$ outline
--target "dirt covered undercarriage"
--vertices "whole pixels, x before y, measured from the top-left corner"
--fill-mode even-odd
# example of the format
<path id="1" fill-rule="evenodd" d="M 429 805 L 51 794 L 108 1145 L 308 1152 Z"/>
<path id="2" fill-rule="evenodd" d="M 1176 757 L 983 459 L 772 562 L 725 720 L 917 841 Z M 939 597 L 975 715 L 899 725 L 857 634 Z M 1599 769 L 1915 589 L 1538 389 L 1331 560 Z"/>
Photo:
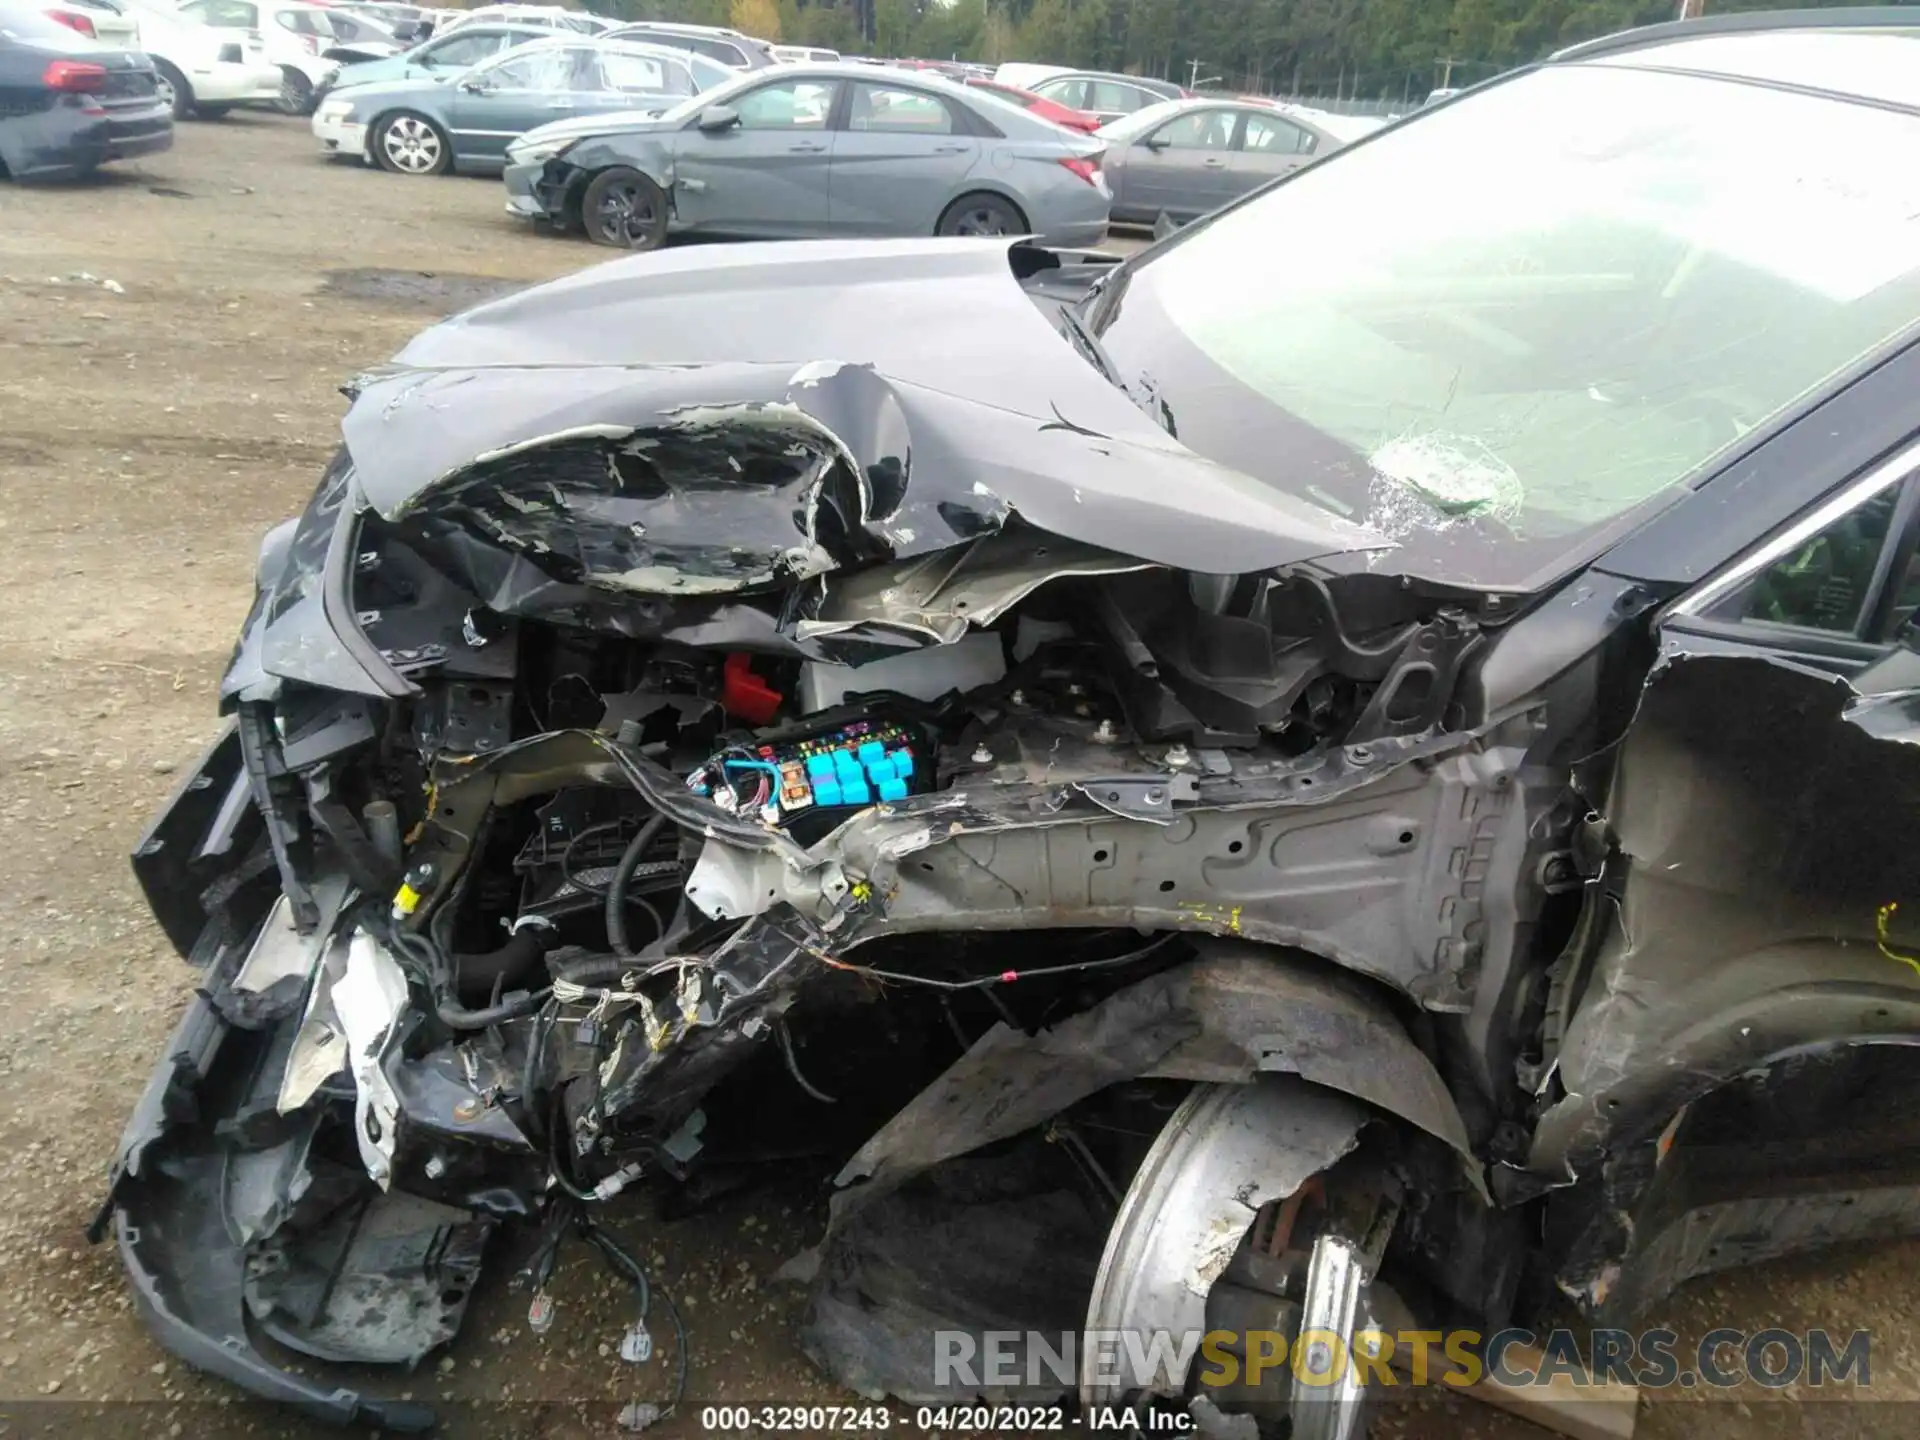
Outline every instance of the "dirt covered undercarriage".
<path id="1" fill-rule="evenodd" d="M 134 857 L 157 917 L 205 977 L 129 1127 L 97 1234 L 113 1232 L 156 1333 L 188 1361 L 333 1418 L 415 1429 L 432 1416 L 274 1358 L 414 1365 L 457 1334 L 483 1265 L 513 1266 L 538 1295 L 569 1235 L 597 1245 L 643 1299 L 622 1353 L 651 1356 L 646 1275 L 598 1216 L 647 1192 L 707 1197 L 806 1164 L 832 1185 L 832 1220 L 809 1257 L 808 1353 L 866 1396 L 1187 1401 L 1190 1366 L 1084 1354 L 1068 1379 L 1014 1357 L 1019 1383 L 936 1371 L 936 1337 L 1494 1327 L 1569 1296 L 1600 1314 L 1628 1313 L 1690 1273 L 1912 1222 L 1915 1191 L 1876 1135 L 1833 1124 L 1861 1084 L 1903 1094 L 1915 992 L 1868 946 L 1805 937 L 1871 934 L 1871 896 L 1898 893 L 1888 848 L 1800 872 L 1793 904 L 1759 905 L 1767 848 L 1805 818 L 1761 759 L 1790 712 L 1834 759 L 1886 777 L 1885 740 L 1846 723 L 1830 681 L 1658 642 L 1649 619 L 1669 595 L 1596 569 L 1544 597 L 1480 592 L 1395 571 L 1388 543 L 1206 466 L 1093 379 L 1039 420 L 847 366 L 544 366 L 507 301 L 481 311 L 516 348 L 489 362 L 484 319 L 454 326 L 461 362 L 417 348 L 360 385 L 340 455 L 302 518 L 268 537 L 257 599 L 222 690 L 229 724 Z M 1359 1396 L 1276 1371 L 1206 1399 L 1299 1436 L 1354 1434 Z M 1726 1139 L 1765 1111 L 1782 1147 L 1822 1136 L 1791 1197 Z M 1683 782 L 1695 813 L 1738 828 L 1750 853 L 1735 867 L 1661 807 Z"/>

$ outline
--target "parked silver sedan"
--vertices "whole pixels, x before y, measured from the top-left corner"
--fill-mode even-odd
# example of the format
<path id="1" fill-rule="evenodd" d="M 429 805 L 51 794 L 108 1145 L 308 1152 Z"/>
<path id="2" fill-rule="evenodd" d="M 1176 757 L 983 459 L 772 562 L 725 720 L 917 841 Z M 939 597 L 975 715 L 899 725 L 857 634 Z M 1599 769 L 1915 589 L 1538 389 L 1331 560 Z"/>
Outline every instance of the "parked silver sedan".
<path id="1" fill-rule="evenodd" d="M 1101 168 L 1104 145 L 1095 137 L 1069 132 L 989 94 L 961 87 L 929 73 L 839 63 L 787 65 L 752 72 L 651 119 L 623 117 L 601 125 L 578 121 L 531 131 L 508 149 L 508 212 L 584 232 L 596 243 L 645 250 L 684 230 L 741 238 L 1032 234 L 1061 247 L 1097 244 L 1105 235 L 1110 196 Z"/>
<path id="2" fill-rule="evenodd" d="M 1160 103 L 1113 121 L 1095 133 L 1108 145 L 1105 167 L 1113 198 L 1111 217 L 1115 224 L 1153 225 L 1163 219 L 1184 224 L 1381 126 L 1378 119 L 1337 116 L 1264 102 L 1197 98 Z"/>

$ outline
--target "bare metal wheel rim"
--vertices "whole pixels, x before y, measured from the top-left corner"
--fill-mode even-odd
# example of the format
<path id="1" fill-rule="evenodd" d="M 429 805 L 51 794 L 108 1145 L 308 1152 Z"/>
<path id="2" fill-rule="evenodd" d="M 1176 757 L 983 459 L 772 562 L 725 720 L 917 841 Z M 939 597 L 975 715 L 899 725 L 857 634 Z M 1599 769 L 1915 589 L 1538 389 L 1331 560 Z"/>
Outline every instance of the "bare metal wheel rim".
<path id="1" fill-rule="evenodd" d="M 311 86 L 304 76 L 296 72 L 283 73 L 283 80 L 280 92 L 280 107 L 285 113 L 298 114 L 302 112 L 311 94 Z"/>
<path id="2" fill-rule="evenodd" d="M 605 237 L 622 245 L 631 247 L 644 241 L 650 237 L 657 223 L 658 215 L 653 197 L 645 186 L 636 181 L 617 181 L 607 186 L 596 211 L 595 219 Z"/>
<path id="3" fill-rule="evenodd" d="M 980 203 L 963 209 L 956 218 L 955 233 L 962 236 L 994 237 L 1011 233 L 1013 228 L 1012 221 L 1001 207 L 985 203 Z"/>
<path id="4" fill-rule="evenodd" d="M 442 154 L 442 144 L 438 133 L 430 123 L 413 116 L 399 116 L 387 124 L 382 133 L 381 142 L 383 153 L 397 170 L 416 174 L 429 173 L 439 165 Z"/>
<path id="5" fill-rule="evenodd" d="M 174 109 L 177 103 L 177 96 L 173 85 L 164 72 L 157 72 L 155 82 L 157 99 L 170 110 Z"/>

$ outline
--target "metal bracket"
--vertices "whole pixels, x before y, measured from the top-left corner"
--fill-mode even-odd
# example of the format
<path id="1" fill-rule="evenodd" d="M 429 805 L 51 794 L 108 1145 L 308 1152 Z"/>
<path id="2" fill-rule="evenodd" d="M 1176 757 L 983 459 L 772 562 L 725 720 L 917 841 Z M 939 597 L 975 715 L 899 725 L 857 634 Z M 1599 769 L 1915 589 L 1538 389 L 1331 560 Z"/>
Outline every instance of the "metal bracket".
<path id="1" fill-rule="evenodd" d="M 1197 781 L 1194 776 L 1181 774 L 1107 776 L 1073 782 L 1074 788 L 1101 808 L 1122 818 L 1164 825 L 1171 823 L 1175 817 L 1174 800 L 1193 801 L 1198 799 Z"/>

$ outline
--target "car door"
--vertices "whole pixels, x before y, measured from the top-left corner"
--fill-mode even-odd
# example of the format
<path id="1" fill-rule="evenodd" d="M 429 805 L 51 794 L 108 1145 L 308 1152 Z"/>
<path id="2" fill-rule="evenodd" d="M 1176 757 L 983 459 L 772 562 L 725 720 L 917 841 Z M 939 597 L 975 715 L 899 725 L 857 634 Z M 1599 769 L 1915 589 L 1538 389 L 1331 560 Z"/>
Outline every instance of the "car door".
<path id="1" fill-rule="evenodd" d="M 1231 179 L 1225 198 L 1234 198 L 1301 167 L 1313 157 L 1320 145 L 1320 137 L 1314 132 L 1277 114 L 1245 110 L 1230 162 Z"/>
<path id="2" fill-rule="evenodd" d="M 833 134 L 829 125 L 841 89 L 838 81 L 813 78 L 778 78 L 739 94 L 724 108 L 733 118 L 721 125 L 702 128 L 714 107 L 697 114 L 676 138 L 673 192 L 675 211 L 684 226 L 722 233 L 758 236 L 818 235 L 827 231 Z"/>
<path id="3" fill-rule="evenodd" d="M 495 61 L 481 65 L 450 84 L 447 106 L 456 162 L 483 168 L 503 165 L 507 145 L 527 130 L 575 114 L 576 81 L 582 68 L 591 65 L 591 50 L 584 47 L 544 47 L 527 52 L 509 52 Z"/>
<path id="4" fill-rule="evenodd" d="M 966 115 L 945 97 L 899 83 L 850 81 L 844 124 L 833 133 L 829 226 L 836 233 L 863 235 L 931 235 L 943 208 L 953 198 L 980 157 L 981 140 L 971 134 Z"/>
<path id="5" fill-rule="evenodd" d="M 1120 175 L 1114 210 L 1117 217 L 1148 223 L 1164 213 L 1183 223 L 1218 208 L 1234 193 L 1231 166 L 1233 140 L 1239 116 L 1230 108 L 1209 106 L 1185 111 L 1147 132 L 1129 147 Z"/>

